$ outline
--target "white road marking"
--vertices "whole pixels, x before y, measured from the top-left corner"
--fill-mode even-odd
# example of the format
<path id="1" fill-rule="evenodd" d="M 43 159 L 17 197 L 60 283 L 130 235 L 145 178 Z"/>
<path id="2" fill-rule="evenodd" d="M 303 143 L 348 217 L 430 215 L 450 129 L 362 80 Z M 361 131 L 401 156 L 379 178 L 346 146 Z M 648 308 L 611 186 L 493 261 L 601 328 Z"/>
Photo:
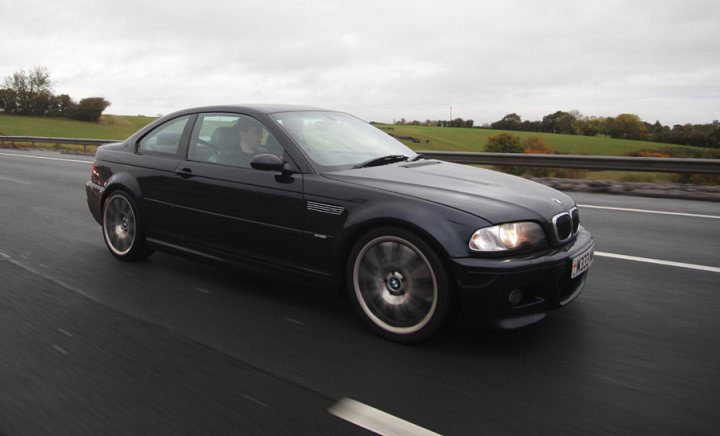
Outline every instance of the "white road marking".
<path id="1" fill-rule="evenodd" d="M 242 394 L 243 397 L 247 399 L 264 407 L 269 407 L 267 404 L 255 398 L 245 394 Z"/>
<path id="2" fill-rule="evenodd" d="M 34 182 L 15 178 L 11 177 L 4 176 L 0 176 L 0 181 L 5 181 L 22 184 L 30 184 Z"/>
<path id="3" fill-rule="evenodd" d="M 632 256 L 603 252 L 595 252 L 594 255 L 596 256 L 613 258 L 625 260 L 635 261 L 676 267 L 720 273 L 720 268 L 716 267 L 692 264 L 677 262 L 648 258 Z"/>
<path id="4" fill-rule="evenodd" d="M 661 211 L 640 209 L 626 208 L 603 206 L 588 205 L 584 204 L 577 205 L 582 208 L 602 209 L 609 210 L 621 211 L 634 212 L 656 214 L 670 215 L 690 217 L 703 218 L 716 219 L 720 219 L 720 216 L 686 213 L 675 212 Z"/>
<path id="5" fill-rule="evenodd" d="M 344 398 L 331 407 L 328 412 L 340 418 L 373 432 L 383 435 L 438 435 L 438 434 L 384 412 L 351 399 Z"/>
<path id="6" fill-rule="evenodd" d="M 67 353 L 69 352 L 60 347 L 56 345 L 53 345 L 53 348 L 57 351 L 65 355 L 69 354 Z"/>
<path id="7" fill-rule="evenodd" d="M 0 152 L 0 155 L 15 157 L 29 158 L 47 160 L 61 161 L 70 162 L 92 164 L 92 161 L 81 160 L 61 158 L 46 157 L 40 156 L 29 155 L 9 153 Z"/>
<path id="8" fill-rule="evenodd" d="M 304 325 L 304 323 L 287 317 L 283 317 L 284 320 L 300 325 Z"/>
<path id="9" fill-rule="evenodd" d="M 69 337 L 73 337 L 73 335 L 69 332 L 61 328 L 58 328 L 58 331 L 63 334 Z"/>

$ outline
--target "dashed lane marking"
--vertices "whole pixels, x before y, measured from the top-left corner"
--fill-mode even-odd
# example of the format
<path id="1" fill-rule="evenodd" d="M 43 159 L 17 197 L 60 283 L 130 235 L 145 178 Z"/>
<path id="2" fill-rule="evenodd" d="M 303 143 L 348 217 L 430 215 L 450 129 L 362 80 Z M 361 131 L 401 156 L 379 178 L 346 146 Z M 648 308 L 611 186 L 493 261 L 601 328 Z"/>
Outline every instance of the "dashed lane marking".
<path id="1" fill-rule="evenodd" d="M 438 435 L 438 434 L 384 412 L 380 410 L 348 398 L 344 398 L 331 407 L 328 412 L 338 417 L 365 429 L 383 435 Z"/>
<path id="2" fill-rule="evenodd" d="M 92 161 L 75 159 L 59 158 L 48 157 L 29 155 L 9 153 L 0 152 L 0 155 L 7 156 L 15 157 L 28 158 L 46 160 L 60 161 L 71 162 L 77 163 L 92 164 Z"/>
<path id="3" fill-rule="evenodd" d="M 243 397 L 250 401 L 267 408 L 269 405 L 255 398 L 245 394 L 242 394 Z"/>
<path id="4" fill-rule="evenodd" d="M 595 256 L 612 258 L 633 261 L 649 263 L 661 265 L 685 268 L 720 273 L 720 268 L 716 267 L 701 265 L 670 261 L 648 258 L 603 252 L 594 252 Z"/>
<path id="5" fill-rule="evenodd" d="M 67 355 L 68 353 L 69 352 L 60 347 L 56 345 L 51 346 L 57 351 L 63 354 L 63 355 Z"/>
<path id="6" fill-rule="evenodd" d="M 300 321 L 291 318 L 285 317 L 283 317 L 283 319 L 289 322 L 294 323 L 300 325 L 304 325 L 304 323 Z"/>
<path id="7" fill-rule="evenodd" d="M 608 210 L 644 213 L 670 215 L 690 217 L 716 219 L 720 219 L 720 216 L 699 214 L 675 212 L 663 211 L 640 209 L 626 208 L 603 206 L 590 205 L 582 204 L 577 205 L 581 208 L 601 209 Z"/>

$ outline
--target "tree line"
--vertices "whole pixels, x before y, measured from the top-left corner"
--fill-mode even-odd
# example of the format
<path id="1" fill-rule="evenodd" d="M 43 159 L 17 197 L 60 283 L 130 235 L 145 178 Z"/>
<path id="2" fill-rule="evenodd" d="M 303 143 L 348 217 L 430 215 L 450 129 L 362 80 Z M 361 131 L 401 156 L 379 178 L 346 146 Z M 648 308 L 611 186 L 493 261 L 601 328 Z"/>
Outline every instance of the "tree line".
<path id="1" fill-rule="evenodd" d="M 401 120 L 395 120 L 392 124 L 399 125 L 428 126 L 439 127 L 469 128 L 474 128 L 474 121 L 471 119 L 465 120 L 462 118 L 456 118 L 452 120 L 427 120 L 423 122 L 416 120 L 411 121 L 407 121 L 405 118 L 401 118 Z"/>
<path id="2" fill-rule="evenodd" d="M 584 116 L 579 111 L 557 111 L 545 116 L 539 121 L 522 120 L 519 115 L 515 113 L 507 114 L 500 120 L 481 126 L 475 126 L 473 120 L 458 118 L 451 120 L 442 120 L 408 121 L 404 118 L 392 123 L 398 125 L 408 125 L 465 128 L 488 128 L 500 130 L 552 133 L 591 136 L 602 135 L 622 139 L 640 140 L 712 148 L 720 148 L 720 122 L 716 120 L 709 124 L 678 124 L 671 127 L 663 125 L 657 120 L 653 125 L 640 119 L 638 115 L 626 113 L 611 117 Z"/>
<path id="3" fill-rule="evenodd" d="M 710 124 L 678 124 L 671 127 L 663 125 L 658 121 L 653 124 L 647 123 L 634 114 L 621 114 L 615 117 L 606 117 L 584 116 L 577 111 L 557 111 L 543 117 L 542 121 L 523 121 L 520 116 L 515 113 L 505 115 L 502 119 L 490 124 L 490 128 L 501 130 L 555 133 L 591 136 L 604 135 L 614 138 L 638 140 L 647 140 L 657 142 L 713 148 L 720 148 L 720 123 L 716 120 Z"/>
<path id="4" fill-rule="evenodd" d="M 0 111 L 9 114 L 38 116 L 61 117 L 85 121 L 97 122 L 103 112 L 111 103 L 104 98 L 100 97 L 83 98 L 77 103 L 68 94 L 54 94 L 54 84 L 47 69 L 43 67 L 37 67 L 27 72 L 20 70 L 5 78 L 0 91 Z"/>

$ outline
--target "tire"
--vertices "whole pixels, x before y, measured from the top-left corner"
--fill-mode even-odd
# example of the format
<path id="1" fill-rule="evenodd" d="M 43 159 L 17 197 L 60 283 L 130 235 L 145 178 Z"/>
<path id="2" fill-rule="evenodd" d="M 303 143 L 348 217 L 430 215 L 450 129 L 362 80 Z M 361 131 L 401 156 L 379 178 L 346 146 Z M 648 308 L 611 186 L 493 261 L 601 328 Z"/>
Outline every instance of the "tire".
<path id="1" fill-rule="evenodd" d="M 134 201 L 126 192 L 118 190 L 111 193 L 104 202 L 102 214 L 102 225 L 104 240 L 109 250 L 116 258 L 129 261 L 143 259 L 150 255 L 153 251 L 146 248 L 138 211 Z"/>
<path id="2" fill-rule="evenodd" d="M 354 245 L 348 258 L 346 269 L 347 288 L 357 312 L 374 332 L 387 339 L 402 343 L 415 343 L 426 339 L 446 322 L 452 305 L 452 290 L 443 264 L 433 249 L 422 239 L 413 233 L 400 228 L 386 227 L 373 230 L 362 236 Z"/>

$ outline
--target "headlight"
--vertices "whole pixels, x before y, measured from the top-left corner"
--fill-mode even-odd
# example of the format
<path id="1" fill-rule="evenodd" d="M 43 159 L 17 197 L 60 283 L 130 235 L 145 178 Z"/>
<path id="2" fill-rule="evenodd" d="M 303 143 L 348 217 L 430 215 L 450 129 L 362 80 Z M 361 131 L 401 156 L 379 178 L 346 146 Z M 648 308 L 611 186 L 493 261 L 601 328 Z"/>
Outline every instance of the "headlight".
<path id="1" fill-rule="evenodd" d="M 471 237 L 469 243 L 470 250 L 478 252 L 493 252 L 513 250 L 520 248 L 527 245 L 536 246 L 545 242 L 545 236 L 544 232 L 539 224 L 532 222 L 519 222 L 515 223 L 510 223 L 484 228 L 476 231 Z"/>

